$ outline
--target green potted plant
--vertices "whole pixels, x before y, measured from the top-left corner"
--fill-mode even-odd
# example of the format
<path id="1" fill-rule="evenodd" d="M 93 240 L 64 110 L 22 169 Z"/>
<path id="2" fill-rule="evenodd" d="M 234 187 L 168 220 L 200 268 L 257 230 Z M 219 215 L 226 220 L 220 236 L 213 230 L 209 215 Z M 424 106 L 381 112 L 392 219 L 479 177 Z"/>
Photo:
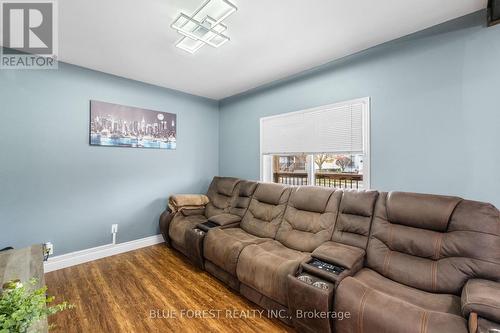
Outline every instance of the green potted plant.
<path id="1" fill-rule="evenodd" d="M 74 307 L 66 302 L 61 303 L 50 306 L 48 305 L 54 301 L 54 297 L 48 297 L 46 294 L 47 290 L 46 286 L 36 289 L 37 279 L 31 279 L 25 287 L 19 280 L 14 280 L 4 284 L 0 293 L 0 333 L 25 333 L 35 324 L 40 320 L 56 313 Z"/>

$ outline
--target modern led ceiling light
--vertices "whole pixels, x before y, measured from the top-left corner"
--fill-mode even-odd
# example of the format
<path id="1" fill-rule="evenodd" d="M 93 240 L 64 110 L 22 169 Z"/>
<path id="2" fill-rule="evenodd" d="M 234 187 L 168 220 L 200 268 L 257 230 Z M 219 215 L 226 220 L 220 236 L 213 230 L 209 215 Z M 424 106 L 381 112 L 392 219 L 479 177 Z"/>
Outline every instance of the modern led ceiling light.
<path id="1" fill-rule="evenodd" d="M 170 26 L 183 36 L 175 45 L 179 48 L 191 53 L 195 53 L 200 48 L 205 45 L 209 45 L 213 47 L 218 47 L 229 41 L 229 38 L 222 33 L 227 30 L 227 26 L 221 23 L 225 19 L 237 10 L 236 6 L 226 0 L 208 0 L 190 16 L 183 13 L 180 14 Z"/>

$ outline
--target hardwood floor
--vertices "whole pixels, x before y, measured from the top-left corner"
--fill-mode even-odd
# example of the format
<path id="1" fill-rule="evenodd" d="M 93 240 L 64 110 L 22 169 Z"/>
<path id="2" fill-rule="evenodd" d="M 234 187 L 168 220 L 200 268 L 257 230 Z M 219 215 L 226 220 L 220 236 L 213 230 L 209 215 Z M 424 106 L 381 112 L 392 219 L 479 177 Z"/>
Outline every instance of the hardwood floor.
<path id="1" fill-rule="evenodd" d="M 137 250 L 45 274 L 46 283 L 49 289 L 49 294 L 56 296 L 57 301 L 65 300 L 75 305 L 76 308 L 53 316 L 48 323 L 57 325 L 51 332 L 71 333 L 76 332 L 108 333 L 119 332 L 269 332 L 293 332 L 292 328 L 283 324 L 276 319 L 268 319 L 263 312 L 262 317 L 256 311 L 262 309 L 227 288 L 215 278 L 191 265 L 182 255 L 162 244 Z"/>

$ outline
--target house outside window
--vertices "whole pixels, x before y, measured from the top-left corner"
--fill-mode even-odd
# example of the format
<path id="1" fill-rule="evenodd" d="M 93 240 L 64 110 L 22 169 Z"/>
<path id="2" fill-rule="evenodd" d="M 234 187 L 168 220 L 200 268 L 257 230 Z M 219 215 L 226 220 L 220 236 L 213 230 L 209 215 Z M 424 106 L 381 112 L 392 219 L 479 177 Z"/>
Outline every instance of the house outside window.
<path id="1" fill-rule="evenodd" d="M 311 185 L 340 188 L 365 189 L 370 188 L 369 113 L 369 98 L 355 100 L 328 105 L 312 109 L 269 117 L 261 118 L 261 180 L 290 185 Z"/>

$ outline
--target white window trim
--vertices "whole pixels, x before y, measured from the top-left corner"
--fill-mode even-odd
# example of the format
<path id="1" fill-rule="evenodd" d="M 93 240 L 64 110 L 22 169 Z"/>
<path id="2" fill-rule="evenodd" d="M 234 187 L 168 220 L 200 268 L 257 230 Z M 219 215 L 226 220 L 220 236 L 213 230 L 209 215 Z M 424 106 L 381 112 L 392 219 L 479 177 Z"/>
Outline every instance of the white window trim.
<path id="1" fill-rule="evenodd" d="M 308 176 L 308 180 L 307 181 L 309 185 L 315 185 L 314 163 L 314 155 L 309 155 L 308 153 L 307 157 L 306 162 Z"/>
<path id="2" fill-rule="evenodd" d="M 274 118 L 315 111 L 320 111 L 324 109 L 330 109 L 336 107 L 342 107 L 348 105 L 360 103 L 364 105 L 363 110 L 363 152 L 364 156 L 363 163 L 363 185 L 365 189 L 371 189 L 371 146 L 370 148 L 371 136 L 370 130 L 371 124 L 371 101 L 370 97 L 361 98 L 345 101 L 303 110 L 291 112 L 260 118 L 259 129 L 260 133 L 259 140 L 260 172 L 260 181 L 273 181 L 272 176 L 273 172 L 272 167 L 273 167 L 272 158 L 265 158 L 262 152 L 262 137 L 263 139 L 262 125 L 263 121 L 267 119 Z M 271 172 L 271 178 L 269 178 L 269 169 Z M 309 153 L 307 152 L 296 152 L 299 153 Z M 265 166 L 268 171 L 265 173 Z M 312 182 L 311 185 L 315 185 Z"/>

